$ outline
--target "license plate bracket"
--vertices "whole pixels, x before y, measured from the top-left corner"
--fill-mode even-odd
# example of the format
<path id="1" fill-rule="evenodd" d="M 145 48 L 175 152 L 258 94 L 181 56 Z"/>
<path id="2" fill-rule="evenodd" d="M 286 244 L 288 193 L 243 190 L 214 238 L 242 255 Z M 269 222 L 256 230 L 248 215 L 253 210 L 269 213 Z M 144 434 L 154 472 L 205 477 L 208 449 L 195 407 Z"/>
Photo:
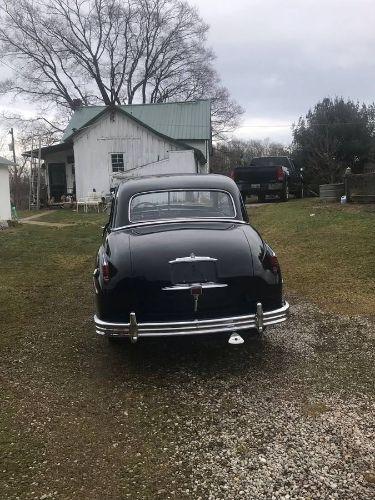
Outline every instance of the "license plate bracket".
<path id="1" fill-rule="evenodd" d="M 199 283 L 216 282 L 217 278 L 216 266 L 216 262 L 212 261 L 199 261 L 195 262 L 175 262 L 171 264 L 171 280 L 172 284 L 186 284 Z"/>

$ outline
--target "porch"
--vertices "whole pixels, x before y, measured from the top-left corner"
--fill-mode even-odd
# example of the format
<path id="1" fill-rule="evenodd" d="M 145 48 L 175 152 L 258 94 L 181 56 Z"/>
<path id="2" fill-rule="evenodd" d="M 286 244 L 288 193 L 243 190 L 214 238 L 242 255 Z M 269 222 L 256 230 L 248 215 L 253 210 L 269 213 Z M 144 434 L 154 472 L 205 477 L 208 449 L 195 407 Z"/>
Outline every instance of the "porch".
<path id="1" fill-rule="evenodd" d="M 49 206 L 59 205 L 68 199 L 68 202 L 75 200 L 76 196 L 75 170 L 73 143 L 62 143 L 56 145 L 48 146 L 41 148 L 41 157 L 42 161 L 40 174 L 42 183 L 41 192 L 41 200 L 44 206 L 51 205 Z M 33 164 L 38 161 L 39 149 L 26 152 L 22 155 L 29 158 L 33 157 Z"/>

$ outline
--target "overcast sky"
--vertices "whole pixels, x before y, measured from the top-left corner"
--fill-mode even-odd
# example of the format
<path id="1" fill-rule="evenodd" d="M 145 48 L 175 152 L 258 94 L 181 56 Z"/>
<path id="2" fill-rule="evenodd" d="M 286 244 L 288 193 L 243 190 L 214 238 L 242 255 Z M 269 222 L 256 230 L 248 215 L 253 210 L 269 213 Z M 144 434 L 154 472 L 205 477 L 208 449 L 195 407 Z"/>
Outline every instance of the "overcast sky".
<path id="1" fill-rule="evenodd" d="M 236 134 L 242 137 L 269 138 L 286 142 L 291 141 L 290 127 L 267 127 L 271 125 L 287 125 L 295 121 L 319 100 L 326 96 L 341 96 L 367 102 L 375 101 L 375 0 L 193 0 L 201 15 L 210 25 L 209 42 L 217 56 L 216 66 L 225 84 L 237 100 L 246 110 L 241 129 Z"/>
<path id="2" fill-rule="evenodd" d="M 217 55 L 216 66 L 224 83 L 230 90 L 232 95 L 245 109 L 242 126 L 235 134 L 243 138 L 268 138 L 286 143 L 291 141 L 290 123 L 294 122 L 319 100 L 326 96 L 341 96 L 367 102 L 373 102 L 375 95 L 375 0 L 190 0 L 199 10 L 202 18 L 210 24 L 209 43 Z M 9 70 L 1 66 L 3 77 Z M 29 111 L 28 106 L 20 105 L 20 109 Z M 0 101 L 0 106 L 6 104 L 3 97 Z"/>

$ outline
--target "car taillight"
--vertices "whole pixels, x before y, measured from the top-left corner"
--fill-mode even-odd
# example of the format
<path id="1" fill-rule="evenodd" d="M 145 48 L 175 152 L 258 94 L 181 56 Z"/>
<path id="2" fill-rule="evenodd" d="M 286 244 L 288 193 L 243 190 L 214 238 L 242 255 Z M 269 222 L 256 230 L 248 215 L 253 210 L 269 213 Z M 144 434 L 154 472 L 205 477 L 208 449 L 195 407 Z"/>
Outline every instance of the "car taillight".
<path id="1" fill-rule="evenodd" d="M 277 170 L 276 174 L 277 178 L 277 181 L 281 182 L 284 181 L 285 174 L 283 169 L 282 167 L 278 167 Z"/>
<path id="2" fill-rule="evenodd" d="M 108 283 L 110 280 L 110 273 L 109 264 L 107 260 L 105 258 L 102 263 L 102 274 L 104 283 Z"/>
<path id="3" fill-rule="evenodd" d="M 266 269 L 271 270 L 274 274 L 278 274 L 280 270 L 280 266 L 276 254 L 270 249 L 272 248 L 267 247 L 266 253 L 265 253 L 263 261 L 263 267 Z"/>

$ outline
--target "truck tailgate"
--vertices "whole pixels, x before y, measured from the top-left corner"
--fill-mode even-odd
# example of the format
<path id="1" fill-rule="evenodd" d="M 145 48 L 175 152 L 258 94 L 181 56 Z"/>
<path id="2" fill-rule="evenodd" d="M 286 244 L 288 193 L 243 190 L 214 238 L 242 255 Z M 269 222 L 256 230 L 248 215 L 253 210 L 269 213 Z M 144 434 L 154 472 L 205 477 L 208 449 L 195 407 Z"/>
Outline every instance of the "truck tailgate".
<path id="1" fill-rule="evenodd" d="M 235 182 L 243 182 L 247 184 L 263 184 L 268 183 L 277 182 L 277 171 L 278 167 L 276 166 L 264 167 L 266 166 L 250 166 L 248 167 L 237 167 L 234 172 L 234 178 Z"/>

